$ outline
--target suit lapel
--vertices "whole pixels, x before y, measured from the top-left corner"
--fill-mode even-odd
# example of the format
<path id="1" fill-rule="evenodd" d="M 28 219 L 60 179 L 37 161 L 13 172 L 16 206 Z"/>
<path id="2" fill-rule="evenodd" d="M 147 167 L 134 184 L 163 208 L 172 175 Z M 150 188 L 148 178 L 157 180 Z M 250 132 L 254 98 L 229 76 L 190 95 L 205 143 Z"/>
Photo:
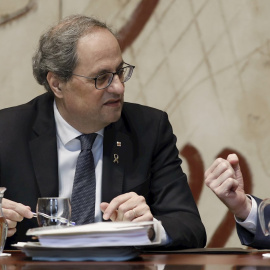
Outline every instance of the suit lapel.
<path id="1" fill-rule="evenodd" d="M 102 189 L 102 202 L 109 202 L 118 195 L 122 194 L 123 190 L 124 171 L 125 169 L 126 158 L 131 148 L 131 142 L 128 135 L 118 130 L 115 124 L 112 124 L 105 128 L 104 136 L 103 149 L 103 166 Z"/>
<path id="2" fill-rule="evenodd" d="M 36 120 L 33 127 L 33 135 L 32 139 L 29 143 L 30 150 L 35 173 L 41 197 L 54 196 L 58 196 L 58 160 L 57 153 L 56 132 L 54 116 L 53 109 L 53 98 L 46 99 L 45 97 L 38 105 L 38 111 L 37 115 Z"/>

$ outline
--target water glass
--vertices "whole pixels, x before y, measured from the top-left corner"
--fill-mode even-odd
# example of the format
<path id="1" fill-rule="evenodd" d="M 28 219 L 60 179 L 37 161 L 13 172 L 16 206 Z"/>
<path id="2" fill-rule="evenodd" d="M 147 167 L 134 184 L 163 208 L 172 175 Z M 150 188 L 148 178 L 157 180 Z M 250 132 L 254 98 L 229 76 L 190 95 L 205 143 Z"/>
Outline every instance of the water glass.
<path id="1" fill-rule="evenodd" d="M 259 217 L 260 225 L 265 236 L 268 236 L 270 233 L 270 198 L 263 200 L 260 204 L 258 208 L 258 213 Z"/>
<path id="2" fill-rule="evenodd" d="M 45 197 L 41 198 L 38 198 L 37 208 L 36 210 L 37 214 L 37 218 L 39 226 L 43 226 L 62 225 L 69 225 L 70 220 L 71 216 L 71 207 L 70 200 L 69 198 L 53 197 Z"/>
<path id="3" fill-rule="evenodd" d="M 5 187 L 0 187 L 0 254 L 2 253 L 4 248 L 7 236 L 8 226 L 7 222 L 3 214 L 2 207 L 2 200 L 4 196 L 4 191 L 5 193 L 6 189 Z"/>

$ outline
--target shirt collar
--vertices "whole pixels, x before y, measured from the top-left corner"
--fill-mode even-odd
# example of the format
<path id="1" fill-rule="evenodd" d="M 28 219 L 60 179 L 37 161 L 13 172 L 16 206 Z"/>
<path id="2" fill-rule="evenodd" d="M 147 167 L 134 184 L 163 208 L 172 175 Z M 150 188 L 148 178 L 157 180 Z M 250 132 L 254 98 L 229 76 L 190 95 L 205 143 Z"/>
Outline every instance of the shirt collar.
<path id="1" fill-rule="evenodd" d="M 54 100 L 54 105 L 53 105 L 55 121 L 56 125 L 56 129 L 57 135 L 64 145 L 65 145 L 71 141 L 72 140 L 81 135 L 82 133 L 77 130 L 67 123 L 63 118 L 59 112 L 56 105 L 56 103 Z M 100 130 L 96 132 L 95 132 L 103 137 L 104 132 L 104 128 Z"/>

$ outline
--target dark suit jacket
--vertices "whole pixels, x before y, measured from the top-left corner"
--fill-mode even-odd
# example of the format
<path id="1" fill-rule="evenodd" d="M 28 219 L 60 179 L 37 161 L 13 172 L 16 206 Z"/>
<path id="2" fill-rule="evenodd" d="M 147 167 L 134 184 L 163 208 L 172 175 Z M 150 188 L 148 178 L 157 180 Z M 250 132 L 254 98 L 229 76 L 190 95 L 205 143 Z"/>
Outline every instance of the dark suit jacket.
<path id="1" fill-rule="evenodd" d="M 125 102 L 120 120 L 106 127 L 104 133 L 103 174 L 102 183 L 102 201 L 109 202 L 118 195 L 132 191 L 144 196 L 155 218 L 161 221 L 172 241 L 168 248 L 185 248 L 204 247 L 206 240 L 206 233 L 187 182 L 186 176 L 180 167 L 181 161 L 178 157 L 178 151 L 175 145 L 177 139 L 174 135 L 166 113 L 144 106 L 129 103 Z M 30 206 L 34 212 L 38 197 L 58 196 L 58 163 L 56 139 L 56 130 L 53 111 L 53 97 L 47 93 L 34 99 L 26 104 L 0 111 L 0 185 L 6 187 L 5 198 Z M 35 218 L 31 220 L 25 219 L 17 225 L 17 233 L 7 241 L 6 247 L 15 242 L 27 240 L 25 233 L 28 228 L 37 226 Z M 114 163 L 114 154 L 118 154 L 120 163 Z M 117 146 L 116 141 L 121 142 L 121 147 Z"/>
<path id="2" fill-rule="evenodd" d="M 259 249 L 269 249 L 270 247 L 270 236 L 265 236 L 261 228 L 258 215 L 257 216 L 257 225 L 255 234 L 250 233 L 250 232 L 238 224 L 236 225 L 237 227 L 237 232 L 240 240 L 242 244 L 248 246 Z M 258 207 L 262 200 L 254 196 L 252 197 L 256 200 Z"/>

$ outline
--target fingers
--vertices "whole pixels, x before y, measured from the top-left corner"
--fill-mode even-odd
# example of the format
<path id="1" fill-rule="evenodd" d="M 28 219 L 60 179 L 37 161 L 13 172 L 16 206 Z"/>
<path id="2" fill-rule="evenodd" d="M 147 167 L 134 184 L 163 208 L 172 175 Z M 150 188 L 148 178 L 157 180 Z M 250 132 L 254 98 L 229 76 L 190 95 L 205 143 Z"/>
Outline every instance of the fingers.
<path id="1" fill-rule="evenodd" d="M 8 231 L 7 236 L 9 237 L 15 234 L 16 230 L 17 222 L 19 222 L 23 220 L 23 218 L 30 218 L 34 217 L 29 206 L 26 206 L 20 203 L 17 203 L 13 201 L 3 198 L 2 203 L 2 209 L 8 225 Z"/>
<path id="2" fill-rule="evenodd" d="M 232 154 L 228 155 L 227 160 L 231 163 L 229 164 L 235 165 L 239 163 L 239 160 L 237 155 L 235 154 Z"/>
<path id="3" fill-rule="evenodd" d="M 9 228 L 7 233 L 7 237 L 9 237 L 13 236 L 16 232 L 16 228 L 12 228 L 12 229 Z"/>
<path id="4" fill-rule="evenodd" d="M 235 179 L 235 172 L 229 161 L 226 160 L 221 158 L 219 158 L 215 160 L 215 161 L 205 173 L 205 182 L 208 187 L 214 191 L 217 188 L 221 185 L 222 185 L 224 181 L 229 180 L 229 182 L 231 182 L 230 178 Z M 229 185 L 230 183 L 226 184 Z"/>
<path id="5" fill-rule="evenodd" d="M 104 213 L 109 204 L 110 203 L 104 202 L 103 201 L 100 205 L 100 208 L 103 213 Z"/>
<path id="6" fill-rule="evenodd" d="M 243 178 L 239 164 L 239 160 L 236 154 L 229 154 L 227 159 L 219 158 L 214 161 L 214 162 L 205 173 L 205 182 L 208 187 L 218 195 L 218 197 L 222 196 L 227 197 L 229 187 L 231 191 L 235 191 L 239 187 L 244 193 L 244 185 Z"/>
<path id="7" fill-rule="evenodd" d="M 233 192 L 237 189 L 239 185 L 238 181 L 232 178 L 228 178 L 228 179 L 220 184 L 220 185 L 213 188 L 214 187 L 210 187 L 219 198 L 223 201 L 224 201 L 227 199 L 229 199 L 232 193 Z"/>
<path id="8" fill-rule="evenodd" d="M 109 205 L 109 203 L 103 202 L 100 204 L 101 212 L 102 210 L 103 214 Z M 107 219 L 111 219 L 113 222 L 117 217 L 117 210 L 113 212 L 110 217 L 106 219 L 107 221 Z M 102 217 L 105 219 L 104 216 Z"/>
<path id="9" fill-rule="evenodd" d="M 139 206 L 133 209 L 132 208 L 133 215 L 132 220 L 129 221 L 132 221 L 136 222 L 145 221 L 151 221 L 153 220 L 153 216 L 148 205 L 147 204 L 143 204 Z"/>
<path id="10" fill-rule="evenodd" d="M 244 183 L 237 155 L 233 154 L 228 155 L 227 159 L 218 158 L 214 162 L 210 167 L 205 173 L 205 183 L 229 209 L 231 212 L 242 219 L 245 219 L 249 213 L 251 206 L 250 202 L 247 198 L 244 189 Z"/>
<path id="11" fill-rule="evenodd" d="M 111 219 L 114 221 L 116 220 L 112 219 L 112 215 L 115 214 L 116 211 L 119 210 L 119 216 L 117 213 L 116 219 L 121 219 L 124 210 L 125 211 L 130 210 L 134 207 L 130 207 L 130 209 L 124 209 L 126 205 L 122 205 L 127 201 L 128 201 L 132 199 L 133 195 L 132 193 L 128 193 L 118 196 L 111 201 L 105 211 L 103 217 L 106 220 Z M 121 210 L 120 208 L 121 205 Z"/>
<path id="12" fill-rule="evenodd" d="M 145 203 L 144 204 L 138 205 L 138 206 L 134 208 L 129 210 L 118 210 L 121 214 L 117 217 L 116 221 L 138 221 L 149 221 L 153 220 L 153 217 L 150 211 L 150 210 L 149 206 Z M 123 213 L 122 214 L 121 212 L 123 211 Z"/>
<path id="13" fill-rule="evenodd" d="M 131 193 L 126 193 L 118 196 L 112 200 L 109 204 L 107 203 L 101 203 L 101 209 L 104 213 L 103 218 L 106 220 L 110 219 L 113 221 L 148 221 L 153 220 L 153 217 L 149 207 L 146 203 L 144 196 L 140 196 L 133 192 L 129 192 Z"/>
<path id="14" fill-rule="evenodd" d="M 15 202 L 7 199 L 3 198 L 2 203 L 2 207 L 5 212 L 5 217 L 12 220 L 21 221 L 24 217 L 29 219 L 33 217 L 33 215 L 29 206 L 26 206 L 20 203 Z"/>
<path id="15" fill-rule="evenodd" d="M 217 196 L 227 207 L 231 208 L 235 208 L 238 202 L 242 199 L 244 191 L 241 191 L 241 194 L 237 191 L 240 185 L 240 191 L 242 188 L 242 182 L 240 178 L 236 176 L 236 172 L 233 166 L 238 166 L 238 159 L 236 155 L 234 154 L 228 156 L 226 160 L 221 158 L 216 159 L 214 162 L 206 172 L 205 175 L 205 183 Z"/>

